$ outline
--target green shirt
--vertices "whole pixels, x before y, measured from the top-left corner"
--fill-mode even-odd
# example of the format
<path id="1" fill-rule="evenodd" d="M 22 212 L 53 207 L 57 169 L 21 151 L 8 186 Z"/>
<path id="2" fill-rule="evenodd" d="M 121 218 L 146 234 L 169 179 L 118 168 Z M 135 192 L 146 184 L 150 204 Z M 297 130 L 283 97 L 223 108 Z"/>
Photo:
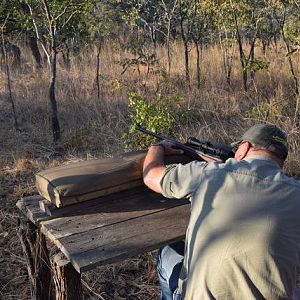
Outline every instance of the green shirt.
<path id="1" fill-rule="evenodd" d="M 173 165 L 166 168 L 161 184 L 164 196 L 171 198 L 180 198 L 190 196 L 191 204 L 191 214 L 186 236 L 186 245 L 184 261 L 179 281 L 179 285 L 184 299 L 291 299 L 295 288 L 300 264 L 300 182 L 284 175 L 277 163 L 271 159 L 260 156 L 255 156 L 238 162 L 234 159 L 228 159 L 225 164 L 198 162 L 192 162 L 186 165 Z"/>

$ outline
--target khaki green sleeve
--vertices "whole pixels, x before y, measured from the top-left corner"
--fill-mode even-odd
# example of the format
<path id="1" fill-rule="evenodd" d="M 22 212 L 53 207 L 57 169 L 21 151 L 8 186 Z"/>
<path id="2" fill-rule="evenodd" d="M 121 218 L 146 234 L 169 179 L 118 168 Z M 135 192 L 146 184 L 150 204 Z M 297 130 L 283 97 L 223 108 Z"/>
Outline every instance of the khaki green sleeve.
<path id="1" fill-rule="evenodd" d="M 172 165 L 167 166 L 162 179 L 160 183 L 161 184 L 162 192 L 163 196 L 170 198 L 181 198 L 186 197 L 191 194 L 192 194 L 199 184 L 204 169 L 207 165 L 207 162 L 192 161 L 194 162 L 189 163 L 185 165 L 180 164 Z"/>

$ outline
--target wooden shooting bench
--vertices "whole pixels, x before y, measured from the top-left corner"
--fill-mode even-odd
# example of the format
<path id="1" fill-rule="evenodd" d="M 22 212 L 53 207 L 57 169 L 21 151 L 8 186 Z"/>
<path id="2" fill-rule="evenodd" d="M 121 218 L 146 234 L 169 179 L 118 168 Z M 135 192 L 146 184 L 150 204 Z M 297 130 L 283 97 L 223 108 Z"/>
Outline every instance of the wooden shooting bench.
<path id="1" fill-rule="evenodd" d="M 100 265 L 117 262 L 136 255 L 159 248 L 159 247 L 184 238 L 188 223 L 190 207 L 188 200 L 165 199 L 162 195 L 152 192 L 143 185 L 135 188 L 95 199 L 59 208 L 47 207 L 41 196 L 33 196 L 24 198 L 18 201 L 17 205 L 21 212 L 20 217 L 19 235 L 26 258 L 31 286 L 32 298 L 40 300 L 53 299 L 52 282 L 54 281 L 56 299 L 82 299 L 81 273 L 92 269 Z M 50 262 L 47 245 L 55 244 L 59 250 Z"/>

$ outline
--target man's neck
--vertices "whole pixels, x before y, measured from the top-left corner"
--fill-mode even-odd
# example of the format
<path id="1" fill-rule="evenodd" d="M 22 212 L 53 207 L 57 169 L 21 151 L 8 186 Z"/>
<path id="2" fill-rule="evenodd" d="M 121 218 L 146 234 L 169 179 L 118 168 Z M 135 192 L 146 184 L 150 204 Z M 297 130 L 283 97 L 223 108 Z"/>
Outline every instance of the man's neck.
<path id="1" fill-rule="evenodd" d="M 250 149 L 248 152 L 246 157 L 244 158 L 259 156 L 271 159 L 277 163 L 280 167 L 281 168 L 283 168 L 284 162 L 284 161 L 280 159 L 273 154 L 266 150 L 262 149 Z"/>

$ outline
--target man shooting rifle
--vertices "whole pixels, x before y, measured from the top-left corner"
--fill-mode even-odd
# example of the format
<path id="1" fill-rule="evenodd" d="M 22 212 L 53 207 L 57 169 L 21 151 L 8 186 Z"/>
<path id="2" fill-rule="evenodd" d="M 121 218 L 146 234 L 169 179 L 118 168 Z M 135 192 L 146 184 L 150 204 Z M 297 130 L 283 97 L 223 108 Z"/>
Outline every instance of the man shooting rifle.
<path id="1" fill-rule="evenodd" d="M 250 128 L 235 145 L 234 158 L 229 158 L 223 163 L 218 162 L 194 161 L 185 165 L 180 164 L 164 166 L 164 155 L 181 154 L 182 150 L 174 148 L 172 142 L 164 141 L 150 147 L 144 162 L 143 171 L 144 182 L 151 189 L 169 198 L 189 198 L 191 202 L 191 214 L 185 242 L 178 242 L 160 249 L 158 259 L 158 275 L 162 290 L 161 299 L 166 300 L 173 299 L 273 299 L 300 299 L 296 281 L 300 273 L 300 182 L 285 175 L 282 171 L 288 152 L 287 137 L 283 131 L 273 125 L 259 124 Z"/>

